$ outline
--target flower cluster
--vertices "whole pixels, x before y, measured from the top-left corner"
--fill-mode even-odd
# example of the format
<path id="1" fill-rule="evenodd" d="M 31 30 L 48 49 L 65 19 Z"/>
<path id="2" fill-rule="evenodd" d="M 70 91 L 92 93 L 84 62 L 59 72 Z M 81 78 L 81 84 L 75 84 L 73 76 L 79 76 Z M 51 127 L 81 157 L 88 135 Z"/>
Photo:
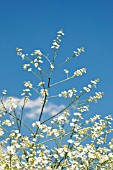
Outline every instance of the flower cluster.
<path id="1" fill-rule="evenodd" d="M 64 71 L 68 78 L 68 76 L 69 70 L 65 69 L 64 70 Z"/>
<path id="2" fill-rule="evenodd" d="M 3 129 L 0 127 L 0 135 L 1 137 L 4 133 Z"/>
<path id="3" fill-rule="evenodd" d="M 11 122 L 11 121 L 7 119 L 3 121 L 2 124 L 3 125 L 12 126 L 13 123 L 14 125 L 14 121 Z"/>
<path id="4" fill-rule="evenodd" d="M 22 49 L 20 48 L 16 48 L 17 54 L 19 56 L 22 58 L 23 61 L 27 55 L 28 57 L 28 54 L 23 54 Z"/>
<path id="5" fill-rule="evenodd" d="M 89 111 L 89 106 L 80 106 L 82 107 L 78 107 L 79 112 L 84 112 Z"/>
<path id="6" fill-rule="evenodd" d="M 40 64 L 43 63 L 42 58 L 43 55 L 41 51 L 39 50 L 34 50 L 34 52 L 30 55 L 35 56 L 36 54 L 37 57 L 33 60 L 31 62 L 40 72 L 41 69 Z"/>
<path id="7" fill-rule="evenodd" d="M 102 92 L 97 92 L 96 91 L 95 96 L 91 96 L 86 100 L 89 102 L 94 102 L 92 101 L 97 102 L 97 99 L 103 98 L 101 97 L 105 94 Z"/>
<path id="8" fill-rule="evenodd" d="M 32 67 L 31 69 L 30 64 L 24 64 L 23 66 L 24 70 L 26 70 L 30 72 L 31 70 L 32 72 Z"/>
<path id="9" fill-rule="evenodd" d="M 48 96 L 48 90 L 46 89 L 41 89 L 40 93 L 43 97 Z"/>
<path id="10" fill-rule="evenodd" d="M 53 39 L 52 47 L 51 48 L 59 50 L 58 49 L 60 48 L 61 36 L 65 35 L 64 34 L 63 30 L 61 28 L 61 30 L 57 32 L 57 37 L 54 41 Z"/>
<path id="11" fill-rule="evenodd" d="M 66 98 L 68 97 L 71 98 L 76 95 L 76 91 L 77 92 L 75 88 L 73 88 L 67 91 L 63 91 L 57 96 Z"/>
<path id="12" fill-rule="evenodd" d="M 76 71 L 75 71 L 73 76 L 75 77 L 76 76 L 82 76 L 83 73 L 86 73 L 86 68 L 81 68 L 83 69 L 80 69 Z"/>
<path id="13" fill-rule="evenodd" d="M 28 82 L 24 82 L 24 86 L 27 88 L 23 89 L 23 93 L 20 95 L 25 96 L 31 96 L 30 90 L 32 87 L 32 83 L 31 85 L 30 81 L 26 81 Z"/>
<path id="14" fill-rule="evenodd" d="M 88 87 L 83 87 L 83 88 L 86 92 L 90 92 L 91 88 L 96 88 L 96 85 L 99 81 L 99 79 L 96 79 L 92 81 L 91 79 L 91 84 L 88 84 Z"/>
<path id="15" fill-rule="evenodd" d="M 74 56 L 79 56 L 83 51 L 84 53 L 84 48 L 82 46 L 81 48 L 77 48 L 77 51 L 74 51 Z"/>

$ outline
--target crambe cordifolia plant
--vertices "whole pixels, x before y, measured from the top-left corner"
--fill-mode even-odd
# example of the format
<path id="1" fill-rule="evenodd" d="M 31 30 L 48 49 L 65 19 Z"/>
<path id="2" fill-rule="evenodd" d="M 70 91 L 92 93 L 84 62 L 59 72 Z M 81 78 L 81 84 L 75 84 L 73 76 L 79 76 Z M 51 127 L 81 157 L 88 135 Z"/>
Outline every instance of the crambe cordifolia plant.
<path id="1" fill-rule="evenodd" d="M 18 48 L 16 50 L 19 57 L 25 62 L 23 65 L 23 69 L 33 74 L 38 82 L 36 86 L 29 80 L 24 82 L 24 88 L 20 99 L 12 97 L 7 97 L 7 91 L 3 90 L 1 95 L 0 116 L 0 170 L 71 170 L 102 170 L 113 169 L 113 138 L 111 141 L 107 141 L 108 134 L 113 132 L 111 123 L 112 119 L 111 115 L 106 116 L 103 120 L 100 115 L 96 115 L 86 120 L 85 116 L 89 109 L 90 103 L 95 102 L 102 98 L 104 92 L 96 92 L 91 97 L 90 92 L 98 86 L 99 79 L 92 80 L 84 87 L 79 92 L 75 86 L 68 89 L 64 89 L 60 91 L 59 85 L 63 87 L 63 83 L 73 80 L 75 81 L 77 77 L 86 75 L 86 68 L 75 69 L 73 73 L 67 67 L 68 63 L 80 56 L 84 52 L 84 48 L 82 47 L 74 51 L 71 57 L 67 58 L 60 64 L 56 62 L 58 55 L 58 51 L 61 44 L 61 40 L 64 35 L 63 29 L 57 32 L 57 38 L 52 42 L 53 57 L 49 57 L 49 55 L 45 55 L 42 51 L 36 49 L 30 54 L 25 54 L 22 49 Z M 32 106 L 31 96 L 34 91 L 39 98 L 40 104 L 40 108 L 34 122 L 31 125 L 25 121 L 24 117 L 26 113 L 25 109 Z M 63 104 L 58 112 L 49 113 L 45 119 L 44 110 L 51 100 L 54 101 L 57 97 L 59 101 L 63 101 Z M 65 77 L 61 81 L 57 74 L 58 68 L 63 68 L 62 71 Z M 57 80 L 55 83 L 53 76 L 56 76 Z M 37 101 L 36 106 L 39 105 Z"/>

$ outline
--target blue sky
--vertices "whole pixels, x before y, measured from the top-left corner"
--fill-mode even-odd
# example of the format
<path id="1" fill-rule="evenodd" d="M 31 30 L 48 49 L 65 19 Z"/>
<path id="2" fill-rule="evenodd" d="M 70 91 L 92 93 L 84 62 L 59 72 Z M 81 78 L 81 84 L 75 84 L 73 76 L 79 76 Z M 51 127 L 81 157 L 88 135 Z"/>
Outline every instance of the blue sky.
<path id="1" fill-rule="evenodd" d="M 0 92 L 3 88 L 8 90 L 8 95 L 11 96 L 20 97 L 22 90 L 23 86 L 23 82 L 30 79 L 34 81 L 34 78 L 22 69 L 22 62 L 20 58 L 16 54 L 16 47 L 23 48 L 26 53 L 31 53 L 35 49 L 39 49 L 46 54 L 52 54 L 51 49 L 52 40 L 56 37 L 56 33 L 59 29 L 64 28 L 65 35 L 62 39 L 61 49 L 59 51 L 57 62 L 65 60 L 65 57 L 71 57 L 74 51 L 78 47 L 84 46 L 86 52 L 83 54 L 67 66 L 67 68 L 73 71 L 79 68 L 86 67 L 87 69 L 87 74 L 79 79 L 75 85 L 79 87 L 77 88 L 87 85 L 91 79 L 100 78 L 100 82 L 98 86 L 97 91 L 101 91 L 105 92 L 104 98 L 97 103 L 99 104 L 92 104 L 92 112 L 97 113 L 104 115 L 109 114 L 113 114 L 113 102 L 112 98 L 113 90 L 113 35 L 113 1 L 98 0 L 93 1 L 89 0 L 67 0 L 63 1 L 59 0 L 55 1 L 51 0 L 32 0 L 21 0 L 17 1 L 13 0 L 7 1 L 5 0 L 0 2 Z M 63 73 L 58 72 L 58 77 L 62 77 Z"/>

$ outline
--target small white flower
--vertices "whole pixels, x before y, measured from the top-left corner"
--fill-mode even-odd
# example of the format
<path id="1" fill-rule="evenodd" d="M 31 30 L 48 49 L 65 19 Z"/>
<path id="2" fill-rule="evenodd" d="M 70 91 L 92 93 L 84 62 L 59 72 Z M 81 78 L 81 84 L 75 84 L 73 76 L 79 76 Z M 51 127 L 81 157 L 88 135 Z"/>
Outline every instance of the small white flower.
<path id="1" fill-rule="evenodd" d="M 71 138 L 70 140 L 69 138 L 68 143 L 74 143 L 74 142 Z"/>
<path id="2" fill-rule="evenodd" d="M 28 72 L 31 72 L 32 70 L 32 68 L 30 68 L 29 67 Z"/>
<path id="3" fill-rule="evenodd" d="M 7 119 L 3 121 L 2 124 L 3 125 L 12 126 L 10 125 L 14 124 L 13 120 L 11 123 L 11 121 Z"/>
<path id="4" fill-rule="evenodd" d="M 18 52 L 22 51 L 22 49 L 18 48 L 16 48 L 17 53 Z"/>
<path id="5" fill-rule="evenodd" d="M 32 88 L 32 83 L 31 85 L 30 81 L 26 81 L 28 82 L 24 82 L 24 86 L 30 88 Z"/>
<path id="6" fill-rule="evenodd" d="M 41 56 L 42 54 L 40 50 L 34 50 L 34 52 L 35 56 L 37 54 Z"/>
<path id="7" fill-rule="evenodd" d="M 52 64 L 50 64 L 50 68 L 53 69 L 54 69 L 54 65 Z"/>
<path id="8" fill-rule="evenodd" d="M 39 72 L 41 69 L 39 66 L 38 68 Z"/>
<path id="9" fill-rule="evenodd" d="M 64 72 L 67 74 L 70 72 L 66 69 L 64 69 Z"/>
<path id="10" fill-rule="evenodd" d="M 4 133 L 2 129 L 0 127 L 0 135 L 1 137 Z"/>
<path id="11" fill-rule="evenodd" d="M 15 152 L 14 147 L 12 146 L 7 146 L 7 152 L 11 154 L 14 154 Z"/>
<path id="12" fill-rule="evenodd" d="M 73 128 L 74 124 L 75 123 L 70 123 L 70 127 L 71 125 Z"/>
<path id="13" fill-rule="evenodd" d="M 2 90 L 2 94 L 5 95 L 7 91 L 8 90 Z"/>
<path id="14" fill-rule="evenodd" d="M 58 158 L 58 155 L 56 154 L 52 155 L 56 158 Z"/>
<path id="15" fill-rule="evenodd" d="M 38 67 L 38 63 L 35 63 L 34 66 L 37 67 Z"/>

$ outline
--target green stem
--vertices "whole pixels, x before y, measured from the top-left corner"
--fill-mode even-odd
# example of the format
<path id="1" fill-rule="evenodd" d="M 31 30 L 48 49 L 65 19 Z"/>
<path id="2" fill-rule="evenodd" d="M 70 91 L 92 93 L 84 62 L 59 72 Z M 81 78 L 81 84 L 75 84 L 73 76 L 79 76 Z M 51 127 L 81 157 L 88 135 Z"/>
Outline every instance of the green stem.
<path id="1" fill-rule="evenodd" d="M 49 120 L 55 117 L 60 114 L 68 108 L 69 108 L 69 106 L 70 106 L 76 101 L 74 100 L 69 104 L 68 105 L 68 106 L 67 106 L 62 110 L 56 114 L 47 119 L 40 124 L 43 124 Z"/>
<path id="2" fill-rule="evenodd" d="M 51 87 L 64 82 L 72 78 L 74 78 L 74 76 L 70 76 L 72 77 L 69 77 L 65 79 L 55 83 L 50 86 Z"/>

